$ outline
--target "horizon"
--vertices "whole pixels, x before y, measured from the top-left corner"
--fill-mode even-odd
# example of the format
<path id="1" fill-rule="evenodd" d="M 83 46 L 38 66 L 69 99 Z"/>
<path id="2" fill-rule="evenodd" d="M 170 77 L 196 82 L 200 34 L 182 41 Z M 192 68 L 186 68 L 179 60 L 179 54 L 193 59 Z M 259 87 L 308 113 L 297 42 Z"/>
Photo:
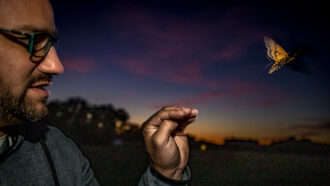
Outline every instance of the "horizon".
<path id="1" fill-rule="evenodd" d="M 261 139 L 253 138 L 249 137 L 247 138 L 236 136 L 232 136 L 224 137 L 220 139 L 212 139 L 205 137 L 201 137 L 197 135 L 187 132 L 185 133 L 196 142 L 203 143 L 208 143 L 221 146 L 226 144 L 227 141 L 245 141 L 256 142 L 258 146 L 270 146 L 277 143 L 292 141 L 299 142 L 304 141 L 308 141 L 315 144 L 328 145 L 330 145 L 330 143 L 324 142 L 326 143 L 315 141 L 297 136 L 287 136 L 280 139 L 276 139 L 264 141 Z M 79 101 L 79 102 L 83 101 L 86 105 L 88 109 L 94 108 L 98 108 L 103 106 L 106 108 L 113 108 L 115 112 L 122 109 L 127 112 L 125 108 L 116 108 L 115 105 L 111 104 L 112 103 L 104 104 L 92 104 L 90 103 L 85 99 L 81 97 L 71 97 L 67 99 L 63 101 L 64 100 L 52 100 L 48 102 L 48 106 L 49 105 L 56 102 L 61 104 L 66 103 L 67 103 L 71 100 Z M 141 124 L 134 122 L 130 121 L 130 114 L 128 111 L 128 121 L 125 122 L 125 125 L 135 126 L 139 128 L 141 128 Z M 100 121 L 98 122 L 102 122 L 104 121 Z M 127 131 L 123 131 L 121 132 L 125 132 Z"/>

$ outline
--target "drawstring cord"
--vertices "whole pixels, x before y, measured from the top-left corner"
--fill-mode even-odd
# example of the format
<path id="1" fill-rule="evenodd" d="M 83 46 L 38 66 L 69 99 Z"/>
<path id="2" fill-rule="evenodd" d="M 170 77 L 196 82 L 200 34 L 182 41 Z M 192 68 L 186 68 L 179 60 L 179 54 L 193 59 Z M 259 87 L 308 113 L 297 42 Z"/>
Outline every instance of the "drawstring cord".
<path id="1" fill-rule="evenodd" d="M 52 159 L 49 151 L 43 139 L 40 139 L 40 142 L 44 150 L 47 157 L 48 161 L 52 174 L 54 180 L 55 186 L 60 186 L 59 182 L 55 168 L 54 163 Z"/>

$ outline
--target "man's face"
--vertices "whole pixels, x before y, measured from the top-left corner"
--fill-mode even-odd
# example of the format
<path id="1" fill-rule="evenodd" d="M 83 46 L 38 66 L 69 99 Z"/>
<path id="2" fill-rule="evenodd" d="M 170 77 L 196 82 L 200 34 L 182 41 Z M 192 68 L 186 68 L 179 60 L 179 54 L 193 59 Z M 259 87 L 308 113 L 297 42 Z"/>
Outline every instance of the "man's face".
<path id="1" fill-rule="evenodd" d="M 49 92 L 43 88 L 51 84 L 52 76 L 63 72 L 63 67 L 58 58 L 54 47 L 52 47 L 47 55 L 42 61 L 34 62 L 30 60 L 30 54 L 26 47 L 14 42 L 5 35 L 0 33 L 0 126 L 15 124 L 23 120 L 36 121 L 47 114 L 46 101 L 49 96 Z M 0 0 L 0 28 L 10 29 L 22 32 L 45 32 L 52 35 L 55 33 L 55 28 L 52 9 L 48 0 Z"/>

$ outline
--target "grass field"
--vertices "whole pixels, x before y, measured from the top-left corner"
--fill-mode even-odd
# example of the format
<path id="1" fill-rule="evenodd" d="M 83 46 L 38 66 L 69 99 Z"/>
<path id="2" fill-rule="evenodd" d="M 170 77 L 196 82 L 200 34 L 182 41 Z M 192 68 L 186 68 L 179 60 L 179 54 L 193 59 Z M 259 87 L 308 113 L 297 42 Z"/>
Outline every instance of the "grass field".
<path id="1" fill-rule="evenodd" d="M 286 185 L 330 185 L 330 156 L 275 153 L 244 151 L 233 151 L 225 150 L 220 148 L 211 150 L 201 151 L 197 148 L 191 148 L 191 153 L 189 162 L 189 166 L 192 172 L 191 185 Z M 90 161 L 91 165 L 96 177 L 101 185 L 137 185 L 140 178 L 146 169 L 149 161 L 143 145 L 126 145 L 118 147 L 110 146 L 91 146 L 83 145 L 81 148 Z"/>

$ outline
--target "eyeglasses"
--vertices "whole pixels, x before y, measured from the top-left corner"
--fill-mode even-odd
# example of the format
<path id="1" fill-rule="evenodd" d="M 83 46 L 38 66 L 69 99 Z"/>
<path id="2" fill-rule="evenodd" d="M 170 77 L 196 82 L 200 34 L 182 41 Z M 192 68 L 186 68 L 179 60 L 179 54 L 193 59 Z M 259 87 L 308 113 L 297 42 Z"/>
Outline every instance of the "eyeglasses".
<path id="1" fill-rule="evenodd" d="M 4 35 L 5 36 L 9 39 L 24 46 L 24 47 L 28 49 L 28 50 L 31 55 L 31 60 L 36 61 L 41 60 L 45 57 L 46 57 L 51 47 L 57 42 L 57 38 L 47 33 L 29 33 L 21 32 L 9 29 L 1 28 L 0 26 L 0 34 Z"/>

